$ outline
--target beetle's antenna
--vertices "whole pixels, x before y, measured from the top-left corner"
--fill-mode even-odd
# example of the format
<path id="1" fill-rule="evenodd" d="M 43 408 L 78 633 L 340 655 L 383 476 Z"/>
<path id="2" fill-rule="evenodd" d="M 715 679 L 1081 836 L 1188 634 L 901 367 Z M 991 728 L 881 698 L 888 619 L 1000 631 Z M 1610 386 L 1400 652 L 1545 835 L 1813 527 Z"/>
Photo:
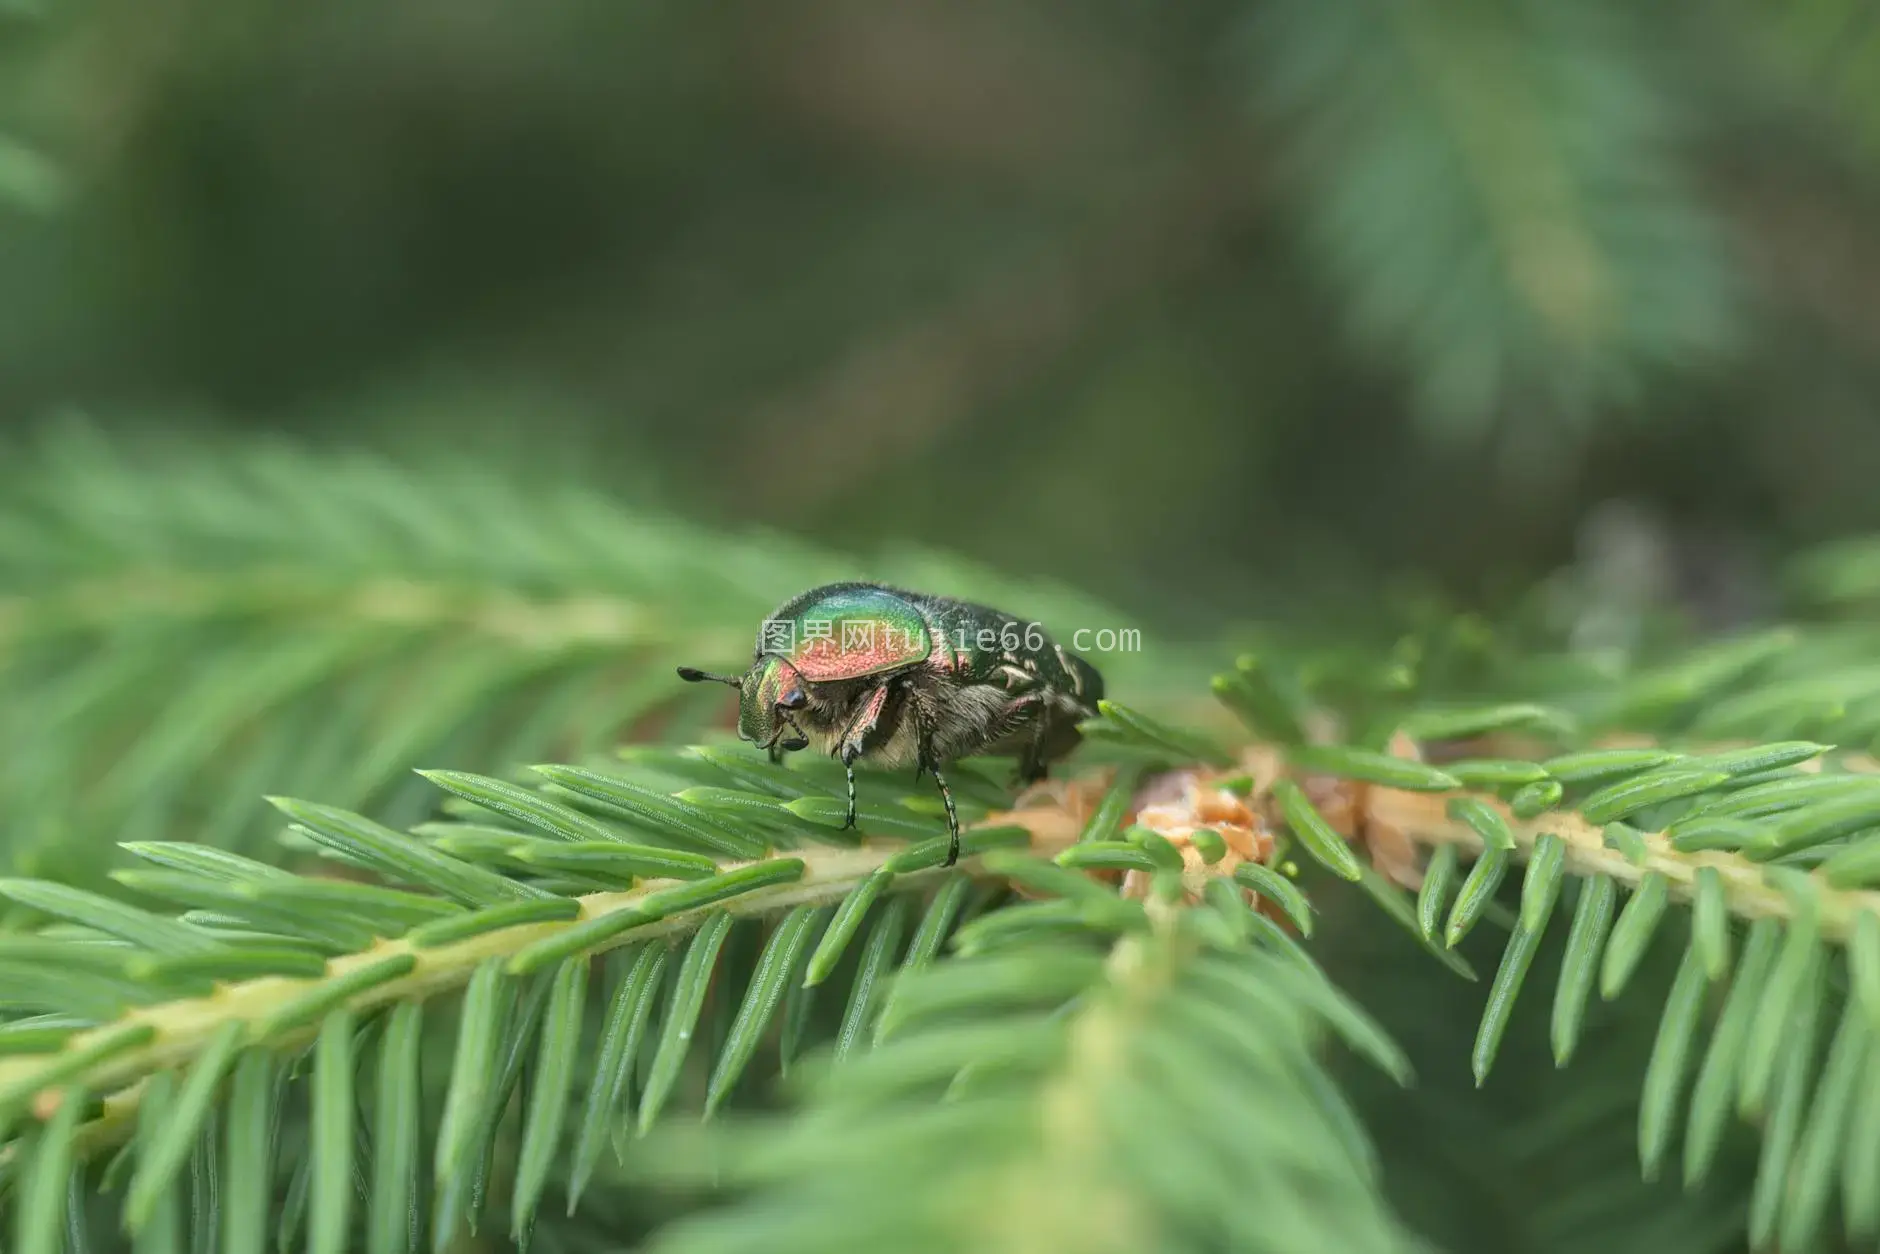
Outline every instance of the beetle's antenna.
<path id="1" fill-rule="evenodd" d="M 723 683 L 736 688 L 741 688 L 742 682 L 741 677 L 720 675 L 703 671 L 696 668 L 682 666 L 677 668 L 677 673 L 682 680 L 691 683 L 708 681 Z"/>

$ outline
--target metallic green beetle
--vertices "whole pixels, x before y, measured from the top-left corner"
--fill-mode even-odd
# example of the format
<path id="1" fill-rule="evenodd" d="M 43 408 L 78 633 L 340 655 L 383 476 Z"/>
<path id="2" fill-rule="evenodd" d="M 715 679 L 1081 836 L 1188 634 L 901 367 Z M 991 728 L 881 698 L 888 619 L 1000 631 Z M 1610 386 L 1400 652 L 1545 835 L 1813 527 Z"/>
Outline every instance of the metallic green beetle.
<path id="1" fill-rule="evenodd" d="M 892 769 L 911 766 L 934 777 L 946 807 L 950 840 L 947 866 L 959 859 L 959 824 L 942 768 L 964 757 L 985 753 L 1017 755 L 1019 782 L 1032 783 L 1079 743 L 1078 722 L 1094 715 L 1103 691 L 1102 677 L 1087 661 L 1057 645 L 1037 623 L 967 602 L 855 581 L 813 588 L 780 606 L 760 627 L 750 669 L 740 677 L 679 668 L 682 680 L 724 682 L 740 690 L 739 735 L 769 750 L 772 759 L 811 746 L 842 761 L 848 775 L 848 827 L 855 824 L 855 764 Z"/>

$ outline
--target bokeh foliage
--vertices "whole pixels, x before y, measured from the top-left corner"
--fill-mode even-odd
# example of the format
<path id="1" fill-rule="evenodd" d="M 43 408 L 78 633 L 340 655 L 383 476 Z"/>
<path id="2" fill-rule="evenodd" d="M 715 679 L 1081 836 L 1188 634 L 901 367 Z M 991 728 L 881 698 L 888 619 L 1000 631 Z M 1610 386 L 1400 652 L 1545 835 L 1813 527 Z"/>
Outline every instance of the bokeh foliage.
<path id="1" fill-rule="evenodd" d="M 190 839 L 307 864 L 260 795 L 292 793 L 437 835 L 438 794 L 408 768 L 438 765 L 513 779 L 526 762 L 603 756 L 616 740 L 693 740 L 723 711 L 668 679 L 675 662 L 733 663 L 759 613 L 817 579 L 873 573 L 1078 625 L 1143 627 L 1150 652 L 1103 663 L 1129 701 L 1204 722 L 1205 669 L 1253 642 L 1291 655 L 1374 737 L 1410 675 L 1442 698 L 1557 702 L 1592 732 L 1646 726 L 1691 748 L 1717 736 L 1880 745 L 1873 550 L 1860 542 L 1773 577 L 1774 554 L 1874 523 L 1880 384 L 1880 22 L 1848 0 L 1687 8 L 1592 4 L 1097 0 L 1085 5 L 540 3 L 261 5 L 248 0 L 0 0 L 0 422 L 15 429 L 0 480 L 0 837 L 14 872 L 95 883 L 119 840 Z M 1556 1071 L 1548 1005 L 1561 947 L 1541 945 L 1485 1086 L 1469 1069 L 1489 982 L 1461 983 L 1357 893 L 1324 883 L 1313 953 L 1405 1048 L 1419 1081 L 1407 1092 L 1359 1067 L 1338 1075 L 1373 1135 L 1394 1211 L 1445 1250 L 1729 1251 L 1797 1206 L 1752 1182 L 1769 1143 L 1735 1124 L 1702 1190 L 1638 1179 L 1640 1088 L 1691 931 L 1672 910 L 1616 1001 L 1593 1000 L 1573 1067 Z M 1364 1179 L 1301 1114 L 1299 1091 L 1250 1085 L 1190 1125 L 1123 1085 L 1109 1116 L 1187 1153 L 1082 1164 L 1093 1207 L 1119 1172 L 1170 1216 L 1273 1163 L 1304 1172 L 1366 1239 L 1395 1240 Z M 608 1175 L 573 1220 L 543 1219 L 537 1249 L 618 1250 L 692 1202 Z M 806 1196 L 855 1227 L 788 1230 L 810 1248 L 867 1236 L 871 1184 L 1000 1184 L 945 1156 L 882 1157 Z M 295 1122 L 289 1158 L 334 1163 L 338 1076 L 373 1050 L 359 1083 L 398 1073 L 414 1024 L 348 1042 L 338 1019 L 295 1100 L 329 1114 L 316 1154 Z M 535 986 L 505 1041 L 504 1084 L 564 1072 L 580 1008 L 567 978 Z M 1263 1002 L 1254 1033 L 1207 1065 L 1316 1078 L 1293 1006 Z M 658 1081 L 687 1110 L 707 1100 L 737 1002 L 704 1002 L 705 1048 Z M 835 983 L 856 987 L 916 920 L 899 898 L 876 909 Z M 253 1146 L 269 1072 L 238 1074 L 240 1123 L 193 1147 L 197 1207 L 218 1146 Z M 1278 1174 L 1236 1231 L 1282 1241 L 1316 1202 Z M 965 1110 L 970 1143 L 1036 1166 L 1008 1129 L 1023 1083 Z M 840 1159 L 852 1125 L 839 1086 L 782 1169 Z M 1515 875 L 1460 948 L 1486 978 L 1521 904 Z M 1800 613 L 1808 628 L 1694 652 L 1693 629 Z M 734 990 L 759 968 L 759 935 L 743 925 L 710 941 Z M 454 1008 L 429 1016 L 424 1109 L 442 1103 Z M 1190 1044 L 1146 1017 L 1136 1056 L 1165 1067 Z M 1302 1134 L 1197 1153 L 1235 1119 Z M 841 1037 L 854 997 L 803 1012 L 803 1038 Z M 536 1154 L 524 1176 L 557 1210 L 566 1162 Z M 259 1223 L 252 1158 L 241 1158 L 233 1232 Z M 277 1220 L 297 1235 L 316 1173 L 300 1167 Z M 781 1099 L 755 1072 L 726 1103 L 740 1116 Z M 934 1212 L 916 1232 L 941 1244 L 980 1211 Z M 43 440 L 39 424 L 68 406 L 97 416 Z M 696 1227 L 678 1238 L 696 1250 L 738 1233 Z M 225 443 L 228 427 L 302 439 Z M 1461 615 L 1425 572 L 1480 611 Z"/>
<path id="2" fill-rule="evenodd" d="M 1378 569 L 1426 568 L 1473 591 L 1504 568 L 1530 577 L 1570 557 L 1577 527 L 1600 500 L 1634 497 L 1670 516 L 1691 567 L 1758 563 L 1755 541 L 1787 542 L 1865 525 L 1880 436 L 1874 420 L 1877 121 L 1872 18 L 1847 0 L 1684 9 L 1618 3 L 1389 5 L 1204 0 L 1177 13 L 1137 0 L 983 6 L 820 0 L 794 6 L 542 3 L 275 6 L 183 0 L 77 0 L 0 23 L 0 132 L 55 162 L 70 193 L 52 217 L 7 211 L 0 237 L 0 415 L 17 424 L 75 402 L 125 422 L 172 422 L 179 405 L 231 422 L 376 440 L 555 430 L 581 461 L 622 482 L 656 479 L 686 512 L 784 523 L 830 542 L 885 531 L 1056 574 L 1120 602 L 1245 614 Z M 1113 508 L 1125 486 L 1156 508 Z"/>
<path id="3" fill-rule="evenodd" d="M 443 762 L 493 771 L 601 750 L 624 740 L 684 739 L 727 720 L 722 691 L 683 686 L 673 672 L 681 664 L 733 669 L 746 662 L 761 617 L 804 587 L 857 575 L 1014 605 L 1053 623 L 1122 624 L 1123 614 L 1060 586 L 1014 578 L 941 553 L 882 543 L 873 553 L 828 551 L 768 532 L 717 533 L 564 477 L 522 474 L 438 450 L 400 460 L 365 454 L 318 455 L 290 444 L 218 446 L 195 437 L 114 443 L 86 426 L 71 426 L 15 451 L 0 479 L 0 695 L 0 798 L 10 820 L 1 842 L 14 868 L 82 879 L 101 875 L 110 842 L 186 837 L 241 850 L 273 832 L 261 795 L 287 791 L 369 809 L 394 822 L 417 822 L 434 802 L 412 767 Z M 1104 659 L 1110 681 L 1202 700 L 1199 643 L 1172 624 L 1150 630 L 1141 649 Z"/>

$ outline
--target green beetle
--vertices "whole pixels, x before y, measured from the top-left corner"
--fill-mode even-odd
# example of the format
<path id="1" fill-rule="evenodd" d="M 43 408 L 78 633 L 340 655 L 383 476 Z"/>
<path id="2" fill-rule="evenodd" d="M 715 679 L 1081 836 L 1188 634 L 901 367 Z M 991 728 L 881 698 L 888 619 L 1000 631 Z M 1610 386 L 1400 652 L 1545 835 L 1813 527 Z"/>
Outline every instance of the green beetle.
<path id="1" fill-rule="evenodd" d="M 1103 691 L 1102 677 L 1087 661 L 1057 645 L 1038 624 L 985 606 L 863 582 L 842 582 L 811 589 L 780 606 L 760 627 L 750 669 L 741 676 L 723 676 L 682 666 L 682 680 L 723 682 L 739 689 L 739 736 L 765 748 L 773 758 L 811 746 L 842 761 L 848 777 L 848 827 L 855 824 L 855 764 L 892 769 L 910 766 L 935 778 L 946 808 L 950 840 L 947 866 L 959 859 L 959 825 L 942 767 L 977 753 L 1014 754 L 1020 783 L 1034 782 L 1081 741 L 1077 723 L 1094 715 Z"/>

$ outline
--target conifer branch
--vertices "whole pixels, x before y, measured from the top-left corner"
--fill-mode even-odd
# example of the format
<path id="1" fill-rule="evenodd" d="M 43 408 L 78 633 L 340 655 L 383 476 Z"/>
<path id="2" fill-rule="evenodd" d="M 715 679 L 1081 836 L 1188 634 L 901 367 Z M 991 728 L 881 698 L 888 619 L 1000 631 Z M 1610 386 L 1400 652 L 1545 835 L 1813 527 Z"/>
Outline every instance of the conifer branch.
<path id="1" fill-rule="evenodd" d="M 130 1132 L 148 1073 L 189 1064 L 234 1028 L 245 1044 L 289 1052 L 311 1040 L 324 1013 L 339 1007 L 357 1015 L 461 989 L 478 969 L 492 961 L 514 974 L 528 974 L 544 965 L 540 955 L 567 941 L 568 955 L 600 956 L 614 949 L 691 932 L 711 910 L 739 917 L 838 904 L 871 880 L 893 879 L 897 891 L 917 890 L 940 877 L 940 841 L 910 848 L 906 841 L 865 838 L 852 847 L 808 847 L 792 858 L 721 862 L 708 884 L 725 883 L 731 890 L 696 908 L 666 911 L 637 924 L 649 901 L 700 887 L 700 880 L 648 878 L 623 891 L 590 893 L 566 900 L 566 918 L 492 928 L 453 942 L 433 943 L 422 929 L 329 959 L 317 980 L 270 976 L 218 984 L 212 993 L 132 1008 L 109 1023 L 70 1035 L 59 1045 L 62 1056 L 99 1056 L 84 1072 L 87 1090 L 105 1095 L 102 1117 L 77 1129 L 79 1142 L 90 1147 Z M 971 874 L 981 850 L 1016 847 L 1048 859 L 1077 841 L 1081 812 L 1093 806 L 1104 782 L 1097 778 L 1055 791 L 1060 804 L 993 813 L 965 834 L 960 872 Z M 34 1078 L 48 1073 L 42 1056 L 0 1058 L 0 1112 L 27 1110 L 42 1120 L 58 1108 L 63 1077 L 36 1088 Z M 769 880 L 744 890 L 737 881 L 755 876 Z M 465 916 L 445 916 L 444 922 L 462 924 Z"/>
<path id="2" fill-rule="evenodd" d="M 1649 875 L 1664 876 L 1674 898 L 1693 899 L 1698 870 L 1714 868 L 1726 886 L 1732 914 L 1741 919 L 1792 919 L 1797 913 L 1795 881 L 1790 877 L 1788 892 L 1767 882 L 1767 869 L 1734 853 L 1714 850 L 1679 851 L 1665 831 L 1633 832 L 1637 844 L 1628 852 L 1609 841 L 1606 829 L 1573 814 L 1551 815 L 1541 819 L 1519 820 L 1493 795 L 1459 793 L 1442 796 L 1376 788 L 1367 790 L 1361 812 L 1368 827 L 1399 833 L 1417 845 L 1432 848 L 1454 844 L 1475 853 L 1486 847 L 1481 831 L 1448 815 L 1447 804 L 1462 796 L 1490 807 L 1507 819 L 1519 860 L 1527 861 L 1541 837 L 1552 835 L 1564 843 L 1566 870 L 1580 876 L 1607 878 L 1632 889 Z M 1822 937 L 1845 941 L 1861 913 L 1880 915 L 1880 891 L 1845 889 L 1818 883 L 1807 890 L 1818 912 Z"/>
<path id="3" fill-rule="evenodd" d="M 1159 892 L 1149 897 L 1139 920 L 1097 948 L 1059 941 L 978 949 L 897 985 L 892 1026 L 866 1060 L 820 1073 L 793 1119 L 686 1135 L 675 1127 L 631 1165 L 638 1179 L 744 1186 L 727 1208 L 670 1227 L 652 1247 L 662 1254 L 789 1254 L 880 1248 L 888 1230 L 907 1248 L 987 1251 L 1208 1249 L 1225 1242 L 1249 1252 L 1323 1248 L 1374 1254 L 1407 1254 L 1422 1247 L 1380 1202 L 1371 1148 L 1320 1067 L 1324 1037 L 1333 1034 L 1401 1083 L 1408 1065 L 1371 1022 L 1306 967 L 1270 949 L 1235 952 L 1195 924 L 1212 916 Z M 976 1005 L 966 992 L 975 986 L 999 990 Z"/>
<path id="4" fill-rule="evenodd" d="M 908 551 L 869 561 L 780 540 L 694 528 L 569 482 L 503 477 L 445 457 L 410 463 L 249 445 L 120 448 L 69 428 L 9 459 L 0 500 L 0 730 L 18 749 L 0 761 L 0 804 L 8 813 L 6 861 L 15 872 L 93 884 L 107 866 L 96 841 L 176 838 L 250 851 L 268 836 L 258 794 L 278 791 L 368 811 L 399 826 L 421 820 L 432 799 L 410 770 L 440 759 L 469 770 L 502 771 L 519 762 L 573 759 L 630 738 L 695 739 L 724 717 L 722 702 L 671 680 L 674 665 L 732 666 L 746 659 L 760 618 L 801 587 L 867 572 L 1009 604 L 1010 581 L 951 559 Z M 1068 624 L 1126 621 L 1070 592 L 1032 585 L 1022 599 L 1030 611 Z M 1110 672 L 1183 670 L 1174 650 L 1119 656 Z"/>

